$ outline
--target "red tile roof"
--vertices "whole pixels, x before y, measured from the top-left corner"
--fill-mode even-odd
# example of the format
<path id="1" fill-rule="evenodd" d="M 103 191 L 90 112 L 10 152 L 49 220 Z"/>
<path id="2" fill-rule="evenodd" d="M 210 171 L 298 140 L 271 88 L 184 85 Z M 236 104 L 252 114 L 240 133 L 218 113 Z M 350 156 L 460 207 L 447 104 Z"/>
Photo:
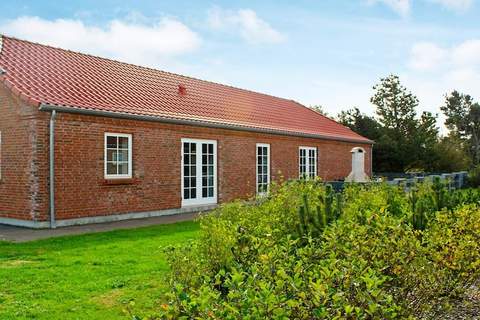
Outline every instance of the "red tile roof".
<path id="1" fill-rule="evenodd" d="M 295 135 L 316 136 L 326 138 L 370 143 L 371 141 L 328 118 L 313 111 L 294 101 L 202 80 L 61 49 L 3 36 L 0 42 L 0 67 L 6 71 L 0 78 L 9 87 L 33 103 L 59 106 L 77 111 L 85 110 L 116 113 L 127 115 L 145 116 L 168 120 L 183 120 L 206 125 L 224 125 L 245 130 L 256 130 Z"/>

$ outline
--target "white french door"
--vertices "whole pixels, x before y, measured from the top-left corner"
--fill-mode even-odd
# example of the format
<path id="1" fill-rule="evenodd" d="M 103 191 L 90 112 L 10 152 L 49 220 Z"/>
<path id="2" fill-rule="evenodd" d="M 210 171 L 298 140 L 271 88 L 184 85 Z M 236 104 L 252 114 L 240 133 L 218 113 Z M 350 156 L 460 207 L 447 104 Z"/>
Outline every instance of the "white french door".
<path id="1" fill-rule="evenodd" d="M 209 204 L 213 204 L 217 203 L 217 143 L 213 140 L 189 139 L 182 139 L 181 156 L 181 172 L 182 206 Z"/>
<path id="2" fill-rule="evenodd" d="M 317 148 L 313 147 L 299 147 L 299 178 L 310 178 L 314 179 L 317 175 Z"/>

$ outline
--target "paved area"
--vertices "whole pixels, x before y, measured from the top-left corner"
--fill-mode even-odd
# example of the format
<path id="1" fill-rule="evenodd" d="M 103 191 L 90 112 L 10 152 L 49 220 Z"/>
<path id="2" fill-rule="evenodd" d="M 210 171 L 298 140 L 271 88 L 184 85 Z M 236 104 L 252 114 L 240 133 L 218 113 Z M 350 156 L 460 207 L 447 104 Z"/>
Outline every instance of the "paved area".
<path id="1" fill-rule="evenodd" d="M 25 242 L 37 240 L 68 235 L 75 235 L 102 232 L 123 229 L 130 229 L 161 224 L 166 224 L 191 220 L 198 216 L 198 213 L 187 213 L 185 214 L 171 215 L 165 216 L 136 219 L 94 224 L 82 225 L 65 227 L 54 229 L 33 229 L 4 225 L 0 224 L 0 240 L 14 242 Z"/>

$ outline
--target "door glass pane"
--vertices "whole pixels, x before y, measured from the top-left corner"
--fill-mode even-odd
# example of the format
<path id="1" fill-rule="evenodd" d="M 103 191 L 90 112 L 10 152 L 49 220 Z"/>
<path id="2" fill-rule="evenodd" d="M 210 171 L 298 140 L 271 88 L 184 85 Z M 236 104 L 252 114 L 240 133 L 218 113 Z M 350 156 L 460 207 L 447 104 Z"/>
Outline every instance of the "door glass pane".
<path id="1" fill-rule="evenodd" d="M 183 193 L 184 199 L 190 199 L 195 198 L 196 178 L 196 169 L 195 152 L 196 148 L 194 143 L 184 142 L 183 147 L 184 155 L 183 160 L 184 158 L 184 165 L 183 169 L 184 177 L 184 188 Z"/>
<path id="2" fill-rule="evenodd" d="M 213 144 L 207 143 L 202 143 L 202 152 L 203 150 L 202 159 L 202 197 L 206 198 L 207 197 L 213 197 L 213 191 L 214 179 L 213 172 L 214 174 L 213 165 Z M 210 188 L 212 188 L 212 192 L 209 191 Z"/>

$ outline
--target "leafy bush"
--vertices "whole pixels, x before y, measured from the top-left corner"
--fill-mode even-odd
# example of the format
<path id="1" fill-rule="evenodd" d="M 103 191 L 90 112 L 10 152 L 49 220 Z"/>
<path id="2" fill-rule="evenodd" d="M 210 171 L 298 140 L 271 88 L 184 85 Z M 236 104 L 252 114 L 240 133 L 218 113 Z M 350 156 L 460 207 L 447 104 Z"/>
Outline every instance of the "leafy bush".
<path id="1" fill-rule="evenodd" d="M 225 205 L 200 219 L 201 237 L 187 246 L 168 249 L 172 271 L 170 282 L 172 289 L 157 318 L 176 319 L 303 319 L 322 318 L 353 319 L 430 317 L 438 315 L 476 279 L 480 276 L 480 210 L 476 204 L 480 198 L 478 190 L 446 192 L 446 187 L 437 182 L 421 185 L 407 193 L 399 188 L 382 185 L 359 186 L 350 184 L 341 196 L 333 194 L 331 188 L 317 181 L 310 182 L 300 181 L 272 187 L 269 197 L 256 200 L 256 204 L 237 202 Z"/>
<path id="2" fill-rule="evenodd" d="M 477 165 L 477 166 L 470 170 L 468 174 L 468 185 L 471 187 L 480 187 L 480 165 Z"/>

